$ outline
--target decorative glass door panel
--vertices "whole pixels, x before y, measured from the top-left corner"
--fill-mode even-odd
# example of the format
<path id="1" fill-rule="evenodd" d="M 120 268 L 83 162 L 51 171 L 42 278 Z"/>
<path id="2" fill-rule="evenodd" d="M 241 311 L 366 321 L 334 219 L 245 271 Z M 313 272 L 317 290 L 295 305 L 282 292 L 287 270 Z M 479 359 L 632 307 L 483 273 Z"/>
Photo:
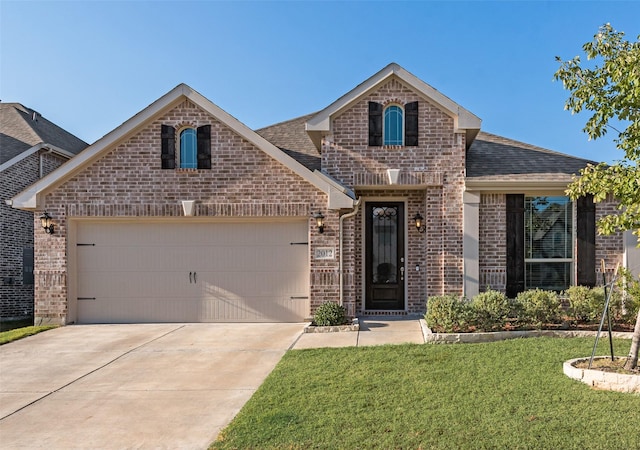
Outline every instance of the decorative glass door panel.
<path id="1" fill-rule="evenodd" d="M 399 202 L 374 202 L 366 204 L 366 262 L 365 266 L 366 274 L 366 289 L 365 310 L 404 310 L 404 277 L 405 273 L 404 244 L 404 204 Z"/>

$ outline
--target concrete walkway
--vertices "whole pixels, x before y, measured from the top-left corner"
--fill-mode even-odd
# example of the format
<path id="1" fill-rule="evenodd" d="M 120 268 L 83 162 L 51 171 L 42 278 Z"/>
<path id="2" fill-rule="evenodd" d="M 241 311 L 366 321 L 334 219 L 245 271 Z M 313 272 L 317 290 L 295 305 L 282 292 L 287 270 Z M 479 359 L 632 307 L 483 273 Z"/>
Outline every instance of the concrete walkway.
<path id="1" fill-rule="evenodd" d="M 303 333 L 294 345 L 292 349 L 299 349 L 333 347 L 354 347 L 389 344 L 416 343 L 425 343 L 419 318 L 372 316 L 360 318 L 360 332 L 314 333 Z"/>

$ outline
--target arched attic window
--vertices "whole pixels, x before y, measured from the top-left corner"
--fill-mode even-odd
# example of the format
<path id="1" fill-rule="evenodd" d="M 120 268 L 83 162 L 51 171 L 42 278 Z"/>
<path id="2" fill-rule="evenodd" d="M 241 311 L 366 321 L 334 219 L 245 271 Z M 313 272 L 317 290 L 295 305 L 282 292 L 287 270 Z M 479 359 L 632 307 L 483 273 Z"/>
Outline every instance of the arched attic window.
<path id="1" fill-rule="evenodd" d="M 399 146 L 418 146 L 418 101 L 405 104 L 404 107 L 397 104 L 391 104 L 384 108 L 383 105 L 375 102 L 369 102 L 369 145 L 372 146 Z"/>
<path id="2" fill-rule="evenodd" d="M 197 134 L 195 128 L 185 128 L 180 133 L 180 168 L 197 168 Z"/>
<path id="3" fill-rule="evenodd" d="M 211 125 L 205 125 L 197 128 L 191 127 L 183 128 L 178 134 L 178 139 L 177 146 L 175 137 L 176 131 L 174 127 L 167 125 L 161 125 L 161 157 L 163 169 L 185 168 L 194 169 L 211 169 Z"/>
<path id="4" fill-rule="evenodd" d="M 385 108 L 384 113 L 383 145 L 404 145 L 404 111 L 399 105 L 391 105 Z"/>

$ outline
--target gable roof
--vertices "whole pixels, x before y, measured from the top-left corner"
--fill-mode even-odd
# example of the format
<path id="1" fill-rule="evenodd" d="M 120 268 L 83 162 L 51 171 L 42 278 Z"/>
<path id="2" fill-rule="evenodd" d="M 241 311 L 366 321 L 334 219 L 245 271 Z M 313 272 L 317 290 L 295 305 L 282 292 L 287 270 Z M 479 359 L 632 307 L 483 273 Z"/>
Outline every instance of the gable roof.
<path id="1" fill-rule="evenodd" d="M 382 84 L 394 77 L 415 90 L 419 94 L 446 114 L 453 118 L 455 131 L 466 131 L 467 145 L 471 143 L 480 129 L 481 119 L 476 116 L 447 97 L 397 64 L 391 63 L 356 87 L 310 118 L 306 123 L 306 130 L 316 147 L 320 149 L 323 135 L 330 131 L 331 117 L 337 115 L 357 102 L 362 98 L 378 88 Z"/>
<path id="2" fill-rule="evenodd" d="M 346 189 L 340 189 L 319 174 L 311 171 L 300 163 L 197 92 L 185 84 L 180 84 L 163 96 L 94 143 L 76 157 L 13 198 L 10 202 L 14 207 L 27 210 L 39 209 L 45 195 L 96 161 L 116 146 L 130 137 L 157 117 L 163 114 L 187 99 L 231 129 L 243 138 L 326 194 L 329 199 L 328 209 L 350 207 L 354 201 L 348 194 Z"/>
<path id="3" fill-rule="evenodd" d="M 0 166 L 40 144 L 48 144 L 55 148 L 65 150 L 73 156 L 88 146 L 88 144 L 45 118 L 37 112 L 18 103 L 0 103 Z"/>
<path id="4" fill-rule="evenodd" d="M 468 188 L 480 189 L 482 188 L 494 190 L 503 185 L 507 188 L 516 184 L 526 187 L 556 187 L 564 189 L 571 180 L 573 175 L 589 164 L 597 164 L 596 162 L 564 154 L 485 132 L 480 132 L 467 152 L 466 165 L 466 184 Z"/>

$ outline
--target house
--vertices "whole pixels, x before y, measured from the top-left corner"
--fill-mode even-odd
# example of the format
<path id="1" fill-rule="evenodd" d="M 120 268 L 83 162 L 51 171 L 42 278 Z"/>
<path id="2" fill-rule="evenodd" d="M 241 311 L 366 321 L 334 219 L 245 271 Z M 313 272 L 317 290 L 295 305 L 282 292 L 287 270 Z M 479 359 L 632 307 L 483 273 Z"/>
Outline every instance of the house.
<path id="1" fill-rule="evenodd" d="M 51 235 L 38 228 L 35 235 L 36 318 L 55 323 L 300 321 L 310 317 L 317 306 L 326 301 L 340 301 L 351 314 L 423 314 L 428 296 L 450 293 L 472 295 L 489 287 L 512 294 L 537 285 L 539 274 L 552 267 L 564 284 L 595 284 L 601 258 L 609 268 L 626 257 L 623 236 L 596 237 L 595 219 L 616 207 L 613 202 L 594 204 L 589 197 L 572 203 L 563 195 L 571 176 L 589 162 L 480 131 L 481 119 L 399 66 L 392 63 L 318 112 L 254 131 L 186 85 L 179 85 L 68 162 L 12 199 L 13 207 L 50 215 L 56 230 Z M 530 246 L 538 230 L 531 207 L 544 199 L 566 213 L 557 230 L 562 251 L 533 256 Z"/>
<path id="2" fill-rule="evenodd" d="M 34 216 L 32 212 L 13 209 L 5 202 L 39 179 L 51 172 L 86 147 L 88 144 L 49 121 L 37 112 L 18 103 L 0 103 L 0 279 L 0 320 L 7 321 L 32 317 L 34 308 L 33 246 Z"/>

